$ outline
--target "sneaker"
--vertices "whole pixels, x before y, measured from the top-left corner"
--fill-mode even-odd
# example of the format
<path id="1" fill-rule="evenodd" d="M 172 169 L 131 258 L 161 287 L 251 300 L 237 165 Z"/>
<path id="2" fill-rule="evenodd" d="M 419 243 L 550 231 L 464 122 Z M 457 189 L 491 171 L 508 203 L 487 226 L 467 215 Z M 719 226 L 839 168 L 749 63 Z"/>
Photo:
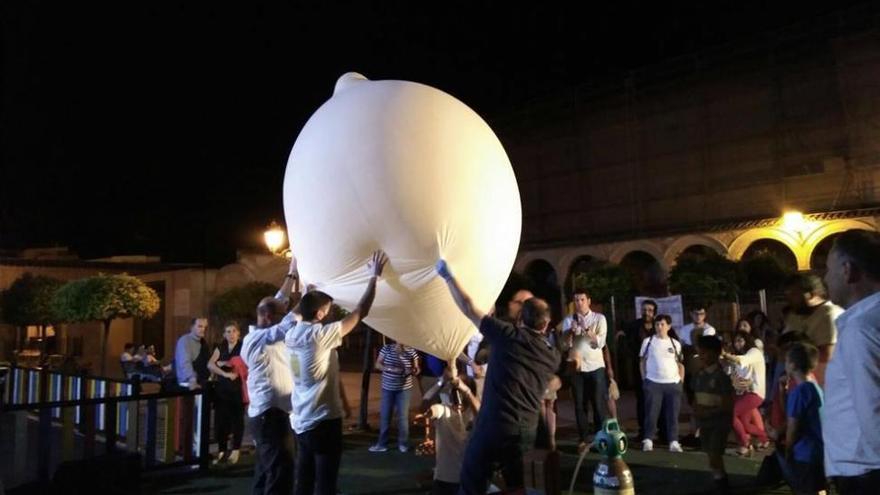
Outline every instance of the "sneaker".
<path id="1" fill-rule="evenodd" d="M 214 458 L 212 462 L 213 465 L 216 465 L 220 463 L 225 461 L 227 453 L 224 451 L 218 453 L 217 457 Z"/>
<path id="2" fill-rule="evenodd" d="M 388 448 L 386 446 L 382 446 L 377 444 L 375 445 L 370 446 L 368 450 L 371 452 L 387 452 Z"/>
<path id="3" fill-rule="evenodd" d="M 237 449 L 231 451 L 227 459 L 227 463 L 234 465 L 235 464 L 239 461 L 240 453 L 241 452 Z"/>
<path id="4" fill-rule="evenodd" d="M 683 451 L 682 447 L 678 441 L 672 441 L 669 445 L 669 451 L 678 453 L 683 452 Z"/>
<path id="5" fill-rule="evenodd" d="M 653 449 L 653 444 L 652 440 L 648 439 L 644 439 L 643 441 L 642 439 L 642 451 L 647 452 L 652 451 Z"/>
<path id="6" fill-rule="evenodd" d="M 409 451 L 409 447 L 406 445 L 399 445 L 398 448 L 401 453 L 405 453 Z"/>

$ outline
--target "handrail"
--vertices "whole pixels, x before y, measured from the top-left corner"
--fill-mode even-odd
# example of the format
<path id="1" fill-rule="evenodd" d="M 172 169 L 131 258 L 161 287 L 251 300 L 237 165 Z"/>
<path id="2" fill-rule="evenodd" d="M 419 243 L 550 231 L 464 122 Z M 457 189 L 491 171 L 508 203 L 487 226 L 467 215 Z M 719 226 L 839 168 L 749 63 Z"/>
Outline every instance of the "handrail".
<path id="1" fill-rule="evenodd" d="M 182 390 L 170 392 L 162 392 L 146 394 L 135 394 L 123 396 L 114 396 L 85 399 L 76 399 L 72 400 L 39 402 L 20 404 L 6 404 L 0 405 L 0 412 L 27 411 L 33 410 L 96 405 L 117 404 L 122 402 L 141 401 L 183 397 L 200 395 L 205 392 L 201 389 L 194 390 Z"/>
<path id="2" fill-rule="evenodd" d="M 50 373 L 66 377 L 74 377 L 93 380 L 99 380 L 107 382 L 127 384 L 132 384 L 131 380 L 116 378 L 91 375 L 84 373 L 72 373 L 50 368 L 44 366 L 42 367 L 38 366 L 34 367 L 14 365 L 4 366 L 11 370 L 18 369 L 18 370 Z"/>

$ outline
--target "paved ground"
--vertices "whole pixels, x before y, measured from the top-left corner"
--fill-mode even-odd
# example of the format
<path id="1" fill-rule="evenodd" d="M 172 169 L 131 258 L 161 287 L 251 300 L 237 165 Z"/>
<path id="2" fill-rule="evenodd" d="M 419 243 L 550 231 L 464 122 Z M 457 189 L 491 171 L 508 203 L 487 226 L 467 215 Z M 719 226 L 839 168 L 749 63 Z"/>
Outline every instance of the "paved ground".
<path id="1" fill-rule="evenodd" d="M 352 495 L 393 494 L 427 494 L 434 459 L 391 451 L 381 454 L 369 453 L 366 448 L 376 439 L 374 434 L 348 432 L 345 438 L 345 449 L 339 486 L 343 493 Z M 626 454 L 625 459 L 633 471 L 638 494 L 685 494 L 714 493 L 704 454 L 691 450 L 674 455 L 660 447 L 653 452 L 645 453 L 635 450 Z M 253 457 L 248 452 L 238 466 L 216 468 L 207 474 L 182 474 L 145 480 L 142 493 L 179 494 L 249 494 Z M 572 407 L 570 402 L 563 400 L 559 403 L 560 417 L 559 443 L 562 454 L 561 480 L 566 494 L 577 461 Z M 753 480 L 760 464 L 760 457 L 743 459 L 727 455 L 726 460 L 734 493 L 787 493 L 786 490 L 761 490 L 754 486 Z M 576 480 L 574 494 L 592 493 L 590 480 L 599 458 L 596 454 L 588 454 Z M 635 426 L 633 398 L 625 392 L 619 404 L 624 427 L 633 432 Z M 358 397 L 359 374 L 346 374 L 344 379 L 350 398 Z M 378 386 L 374 379 L 370 404 L 371 424 L 376 425 L 375 414 L 378 410 Z M 417 441 L 421 432 L 413 430 L 413 441 Z M 682 425 L 683 434 L 691 430 L 684 421 Z"/>

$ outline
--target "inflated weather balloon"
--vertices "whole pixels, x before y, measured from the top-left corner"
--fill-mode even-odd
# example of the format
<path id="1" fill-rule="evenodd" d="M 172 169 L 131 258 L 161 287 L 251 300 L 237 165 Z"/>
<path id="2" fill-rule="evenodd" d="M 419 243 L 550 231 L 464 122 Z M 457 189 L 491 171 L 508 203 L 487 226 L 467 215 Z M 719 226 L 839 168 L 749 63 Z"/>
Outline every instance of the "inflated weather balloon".
<path id="1" fill-rule="evenodd" d="M 492 130 L 473 110 L 444 92 L 422 84 L 398 80 L 370 81 L 358 74 L 347 73 L 338 80 L 333 96 L 312 115 L 296 140 L 288 162 L 284 184 L 285 214 L 290 237 L 302 276 L 332 296 L 344 309 L 356 306 L 369 277 L 364 265 L 376 248 L 385 250 L 390 260 L 378 287 L 376 299 L 366 323 L 389 337 L 445 359 L 458 355 L 476 329 L 458 310 L 442 279 L 436 276 L 433 265 L 442 256 L 479 309 L 488 310 L 504 286 L 516 256 L 521 230 L 521 204 L 514 173 L 502 146 Z"/>

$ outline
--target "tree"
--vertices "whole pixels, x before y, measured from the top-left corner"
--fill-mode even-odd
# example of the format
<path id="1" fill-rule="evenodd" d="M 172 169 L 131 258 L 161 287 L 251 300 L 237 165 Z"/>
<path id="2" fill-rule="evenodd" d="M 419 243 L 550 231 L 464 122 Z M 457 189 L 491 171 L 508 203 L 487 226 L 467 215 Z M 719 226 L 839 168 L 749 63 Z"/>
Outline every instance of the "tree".
<path id="1" fill-rule="evenodd" d="M 263 298 L 276 295 L 278 287 L 265 282 L 249 282 L 247 284 L 229 289 L 215 297 L 210 306 L 210 314 L 212 319 L 223 324 L 229 321 L 235 321 L 245 328 L 250 324 L 254 324 L 257 305 Z"/>
<path id="2" fill-rule="evenodd" d="M 750 258 L 742 260 L 740 264 L 746 287 L 751 290 L 757 291 L 763 289 L 771 290 L 782 289 L 786 279 L 793 272 L 773 254 L 760 254 Z"/>
<path id="3" fill-rule="evenodd" d="M 610 301 L 612 296 L 618 299 L 630 296 L 633 290 L 632 282 L 626 270 L 617 264 L 604 263 L 595 266 L 587 271 L 572 274 L 572 289 L 584 289 L 588 291 L 592 300 L 601 303 L 606 303 Z"/>
<path id="4" fill-rule="evenodd" d="M 40 330 L 41 342 L 41 352 L 45 352 L 45 327 L 57 322 L 52 307 L 52 300 L 58 289 L 62 286 L 63 282 L 54 278 L 43 276 L 35 276 L 30 273 L 25 273 L 13 282 L 11 286 L 2 294 L 2 302 L 0 302 L 0 312 L 3 316 L 3 320 L 18 327 L 26 327 L 32 325 L 38 326 Z"/>
<path id="5" fill-rule="evenodd" d="M 100 321 L 103 325 L 101 344 L 101 375 L 105 375 L 107 344 L 111 322 L 115 319 L 132 317 L 146 319 L 156 314 L 160 305 L 160 300 L 156 292 L 139 279 L 126 274 L 116 275 L 99 274 L 99 275 L 68 282 L 57 291 L 53 300 L 54 312 L 60 320 L 70 322 Z"/>
<path id="6" fill-rule="evenodd" d="M 707 307 L 716 302 L 731 302 L 736 300 L 736 296 L 740 286 L 742 277 L 737 263 L 724 257 L 718 253 L 712 252 L 705 254 L 688 254 L 679 256 L 670 274 L 669 279 L 670 288 L 673 293 L 681 294 L 685 306 L 690 308 L 699 307 Z"/>

